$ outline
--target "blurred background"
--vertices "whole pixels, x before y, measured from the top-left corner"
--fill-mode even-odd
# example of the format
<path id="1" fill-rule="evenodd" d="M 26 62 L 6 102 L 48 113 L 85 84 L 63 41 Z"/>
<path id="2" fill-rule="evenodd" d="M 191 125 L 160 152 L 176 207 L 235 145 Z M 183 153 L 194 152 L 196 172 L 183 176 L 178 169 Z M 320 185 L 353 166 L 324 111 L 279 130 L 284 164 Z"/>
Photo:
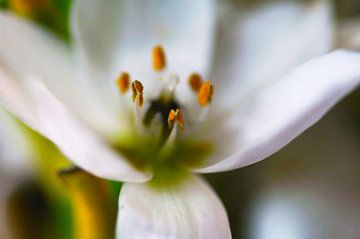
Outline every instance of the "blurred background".
<path id="1" fill-rule="evenodd" d="M 212 184 L 225 204 L 230 220 L 233 238 L 275 239 L 320 238 L 360 238 L 360 89 L 351 94 L 339 104 L 318 123 L 272 157 L 253 165 L 230 172 L 206 175 L 207 180 Z M 15 120 L 3 110 L 0 110 L 0 238 L 9 238 L 9 233 L 16 238 L 72 238 L 73 225 L 70 214 L 75 212 L 70 203 L 73 199 L 72 188 L 79 186 L 83 182 L 67 178 L 59 180 L 56 170 L 69 164 L 60 153 L 56 153 L 53 145 Z M 68 25 L 71 0 L 0 0 L 0 6 L 4 9 L 14 12 L 40 24 L 55 32 L 63 41 L 69 41 Z M 360 0 L 338 0 L 333 2 L 335 41 L 334 46 L 360 50 Z M 95 180 L 95 184 L 106 185 L 110 196 L 103 199 L 116 204 L 116 195 L 121 185 L 111 182 L 107 182 L 85 175 L 86 180 Z M 261 4 L 265 1 L 259 0 L 227 0 L 238 7 Z M 38 146 L 36 150 L 28 148 L 29 141 Z M 19 225 L 23 228 L 23 232 L 13 233 Z M 46 163 L 50 156 L 55 163 Z M 86 189 L 80 193 L 86 197 Z M 109 212 L 109 218 L 115 217 Z"/>

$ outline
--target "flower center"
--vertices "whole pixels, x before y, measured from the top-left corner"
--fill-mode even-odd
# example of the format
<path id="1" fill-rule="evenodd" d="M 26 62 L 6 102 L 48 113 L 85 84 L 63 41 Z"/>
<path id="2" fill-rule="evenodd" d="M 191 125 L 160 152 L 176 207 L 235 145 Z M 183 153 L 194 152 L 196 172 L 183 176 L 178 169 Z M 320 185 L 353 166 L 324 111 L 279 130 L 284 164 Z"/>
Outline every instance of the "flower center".
<path id="1" fill-rule="evenodd" d="M 175 96 L 176 87 L 179 82 L 179 77 L 172 74 L 159 80 L 162 87 L 158 96 L 153 98 L 148 99 L 144 97 L 146 90 L 143 85 L 139 80 L 132 80 L 130 74 L 126 72 L 121 72 L 116 82 L 120 93 L 125 97 L 129 91 L 131 94 L 133 113 L 133 121 L 135 132 L 129 135 L 123 135 L 113 144 L 116 149 L 130 161 L 134 165 L 141 169 L 151 167 L 155 172 L 155 178 L 159 175 L 168 175 L 167 171 L 174 177 L 174 172 L 188 172 L 187 168 L 200 164 L 211 152 L 211 143 L 197 140 L 192 140 L 190 126 L 194 125 L 204 117 L 191 118 L 187 111 L 190 106 L 182 103 Z M 192 73 L 188 79 L 188 89 L 195 95 L 193 105 L 201 110 L 200 115 L 206 111 L 212 99 L 214 92 L 214 88 L 210 81 L 203 82 L 202 77 L 197 73 Z M 164 50 L 161 46 L 155 46 L 152 52 L 153 68 L 155 72 L 163 75 L 166 67 L 166 58 Z M 186 131 L 186 136 L 182 134 Z"/>

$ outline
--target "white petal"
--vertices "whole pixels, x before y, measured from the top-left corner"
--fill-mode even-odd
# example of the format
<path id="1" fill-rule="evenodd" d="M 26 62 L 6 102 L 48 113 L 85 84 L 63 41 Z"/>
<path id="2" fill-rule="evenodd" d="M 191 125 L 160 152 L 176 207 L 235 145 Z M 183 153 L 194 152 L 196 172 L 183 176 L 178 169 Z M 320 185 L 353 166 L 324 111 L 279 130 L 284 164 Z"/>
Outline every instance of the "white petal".
<path id="1" fill-rule="evenodd" d="M 5 12 L 0 12 L 0 64 L 13 72 L 20 78 L 29 75 L 35 75 L 41 78 L 51 91 L 64 102 L 68 103 L 69 106 L 75 110 L 80 112 L 80 116 L 94 127 L 101 131 L 109 131 L 114 129 L 117 124 L 118 120 L 112 119 L 116 117 L 108 114 L 105 107 L 98 104 L 95 97 L 90 95 L 86 86 L 81 85 L 79 81 L 75 76 L 74 64 L 70 50 L 65 44 L 59 40 L 49 32 L 30 22 Z"/>
<path id="2" fill-rule="evenodd" d="M 15 16 L 8 12 L 0 12 L 0 62 L 2 66 L 15 73 L 20 77 L 24 77 L 28 75 L 35 75 L 42 78 L 49 85 L 57 85 L 53 89 L 73 89 L 72 85 L 67 85 L 71 82 L 75 82 L 72 67 L 71 57 L 69 49 L 63 43 L 56 39 L 53 35 L 30 22 Z"/>
<path id="3" fill-rule="evenodd" d="M 21 75 L 37 75 L 49 80 L 54 80 L 53 84 L 58 84 L 72 80 L 74 76 L 73 73 L 70 51 L 65 44 L 56 39 L 53 35 L 30 22 L 15 16 L 10 13 L 0 11 L 0 57 L 2 65 L 6 65 L 11 70 Z"/>
<path id="4" fill-rule="evenodd" d="M 226 212 L 220 200 L 206 182 L 200 178 L 196 177 L 191 177 L 188 181 L 174 188 L 154 188 L 147 184 L 125 183 L 121 191 L 119 202 L 119 210 L 117 226 L 117 238 L 125 239 L 129 238 L 133 239 L 152 238 L 160 239 L 170 238 L 174 239 L 178 238 L 221 239 L 231 238 L 230 228 L 228 222 Z"/>
<path id="5" fill-rule="evenodd" d="M 216 163 L 220 158 L 208 161 L 210 166 L 198 170 L 203 172 L 225 171 L 245 166 L 266 158 L 284 146 L 301 133 L 320 119 L 338 101 L 360 84 L 360 54 L 346 51 L 335 51 L 335 52 L 313 60 L 299 67 L 294 71 L 268 87 L 261 90 L 247 99 L 244 103 L 233 109 L 233 115 L 220 123 L 229 133 L 226 139 L 218 139 L 218 147 L 228 147 L 232 145 L 233 154 L 227 157 L 222 161 Z M 217 135 L 211 136 L 216 140 Z"/>
<path id="6" fill-rule="evenodd" d="M 35 109 L 30 96 L 25 87 L 19 82 L 15 80 L 15 77 L 8 72 L 0 65 L 0 101 L 6 109 L 12 113 L 22 121 L 28 125 L 35 130 L 43 133 L 44 130 L 35 113 Z"/>
<path id="7" fill-rule="evenodd" d="M 0 174 L 5 174 L 9 173 L 18 174 L 29 171 L 30 167 L 30 150 L 18 123 L 15 120 L 8 112 L 0 106 Z"/>
<path id="8" fill-rule="evenodd" d="M 211 55 L 214 26 L 215 8 L 212 0 L 201 0 L 193 1 L 189 0 L 179 1 L 171 0 L 167 1 L 157 0 L 153 1 L 111 0 L 78 0 L 75 5 L 72 27 L 81 67 L 82 65 L 86 79 L 93 79 L 99 91 L 103 90 L 104 96 L 109 97 L 109 104 L 117 103 L 113 97 L 118 97 L 118 93 L 113 83 L 120 71 L 129 71 L 132 77 L 143 82 L 146 91 L 150 86 L 147 81 L 155 76 L 152 70 L 151 49 L 157 44 L 163 45 L 167 54 L 169 70 L 173 72 L 187 74 L 192 71 L 208 72 L 209 68 L 209 62 Z"/>
<path id="9" fill-rule="evenodd" d="M 245 9 L 244 14 L 239 17 L 227 17 L 222 26 L 223 30 L 219 43 L 219 48 L 214 67 L 214 71 L 211 79 L 215 81 L 216 95 L 220 97 L 215 98 L 214 102 L 221 101 L 228 103 L 229 101 L 233 102 L 261 84 L 265 84 L 277 79 L 289 71 L 295 66 L 303 63 L 307 60 L 317 57 L 329 51 L 332 45 L 332 38 L 333 26 L 330 2 L 321 0 L 305 4 L 299 1 L 284 1 L 264 3 L 252 10 Z M 232 91 L 236 88 L 236 94 Z M 221 97 L 230 95 L 232 97 Z"/>
<path id="10" fill-rule="evenodd" d="M 4 71 L 0 71 L 0 98 L 5 107 L 6 107 L 29 126 L 54 142 L 70 160 L 74 161 L 74 163 L 97 176 L 113 180 L 128 181 L 146 181 L 151 177 L 149 174 L 141 173 L 128 164 L 124 159 L 110 148 L 104 141 L 88 128 L 65 108 L 63 104 L 53 97 L 44 85 L 34 77 L 27 79 L 26 84 L 21 84 Z"/>

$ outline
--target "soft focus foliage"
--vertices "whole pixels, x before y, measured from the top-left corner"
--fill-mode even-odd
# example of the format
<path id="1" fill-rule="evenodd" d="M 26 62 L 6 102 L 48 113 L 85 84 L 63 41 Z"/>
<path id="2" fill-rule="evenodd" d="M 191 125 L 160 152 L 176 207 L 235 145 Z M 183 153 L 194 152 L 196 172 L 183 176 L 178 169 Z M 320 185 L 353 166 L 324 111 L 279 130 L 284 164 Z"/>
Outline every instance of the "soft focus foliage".
<path id="1" fill-rule="evenodd" d="M 0 8 L 7 9 L 17 14 L 30 19 L 34 20 L 39 23 L 45 26 L 56 33 L 62 38 L 69 41 L 69 17 L 72 0 L 0 0 Z"/>

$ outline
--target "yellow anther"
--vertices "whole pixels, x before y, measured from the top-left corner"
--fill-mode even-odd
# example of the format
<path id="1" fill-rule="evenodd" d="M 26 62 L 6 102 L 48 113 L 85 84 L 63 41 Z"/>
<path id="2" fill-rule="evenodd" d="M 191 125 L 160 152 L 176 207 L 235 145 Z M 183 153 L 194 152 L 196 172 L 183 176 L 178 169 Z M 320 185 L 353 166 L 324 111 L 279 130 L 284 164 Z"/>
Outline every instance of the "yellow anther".
<path id="1" fill-rule="evenodd" d="M 211 81 L 205 81 L 207 82 L 203 83 L 198 93 L 198 101 L 201 106 L 204 107 L 209 103 L 210 103 L 212 98 L 214 94 L 214 86 L 209 82 Z"/>
<path id="2" fill-rule="evenodd" d="M 131 85 L 132 96 L 132 100 L 135 101 L 139 108 L 140 107 L 142 106 L 144 101 L 143 92 L 144 87 L 143 86 L 141 82 L 137 80 L 135 80 Z"/>
<path id="3" fill-rule="evenodd" d="M 131 84 L 132 99 L 132 101 L 135 101 L 135 99 L 137 95 L 137 90 L 136 90 L 134 82 Z"/>
<path id="4" fill-rule="evenodd" d="M 133 83 L 132 81 L 131 88 L 132 95 L 132 99 L 134 102 L 136 98 L 139 94 L 143 94 L 143 86 L 141 82 L 137 80 L 136 79 Z"/>
<path id="5" fill-rule="evenodd" d="M 142 106 L 144 102 L 143 93 L 141 93 L 137 95 L 136 98 L 136 102 L 138 107 L 142 107 Z"/>
<path id="6" fill-rule="evenodd" d="M 184 128 L 184 121 L 182 113 L 180 109 L 175 109 L 177 110 L 171 109 L 168 115 L 168 124 L 170 128 L 172 128 L 176 122 L 178 126 L 182 129 Z"/>
<path id="7" fill-rule="evenodd" d="M 136 80 L 133 82 L 134 88 L 137 92 L 138 94 L 143 93 L 143 88 L 144 88 L 141 82 L 137 80 Z"/>
<path id="8" fill-rule="evenodd" d="M 179 109 L 177 109 L 176 112 L 176 121 L 179 126 L 183 131 L 184 128 L 184 121 L 182 111 Z"/>
<path id="9" fill-rule="evenodd" d="M 168 116 L 168 123 L 169 127 L 172 127 L 175 122 L 176 118 L 176 111 L 173 109 L 171 109 Z"/>
<path id="10" fill-rule="evenodd" d="M 202 80 L 201 76 L 197 73 L 193 73 L 189 76 L 188 81 L 188 82 L 191 88 L 194 92 L 199 92 L 200 89 L 202 85 Z"/>
<path id="11" fill-rule="evenodd" d="M 154 70 L 159 71 L 163 70 L 165 68 L 166 64 L 166 60 L 165 53 L 163 49 L 160 45 L 158 45 L 153 48 L 152 53 L 153 66 Z"/>
<path id="12" fill-rule="evenodd" d="M 130 83 L 130 77 L 128 73 L 124 72 L 122 72 L 119 76 L 116 82 L 119 90 L 122 94 L 126 93 L 129 87 Z"/>

